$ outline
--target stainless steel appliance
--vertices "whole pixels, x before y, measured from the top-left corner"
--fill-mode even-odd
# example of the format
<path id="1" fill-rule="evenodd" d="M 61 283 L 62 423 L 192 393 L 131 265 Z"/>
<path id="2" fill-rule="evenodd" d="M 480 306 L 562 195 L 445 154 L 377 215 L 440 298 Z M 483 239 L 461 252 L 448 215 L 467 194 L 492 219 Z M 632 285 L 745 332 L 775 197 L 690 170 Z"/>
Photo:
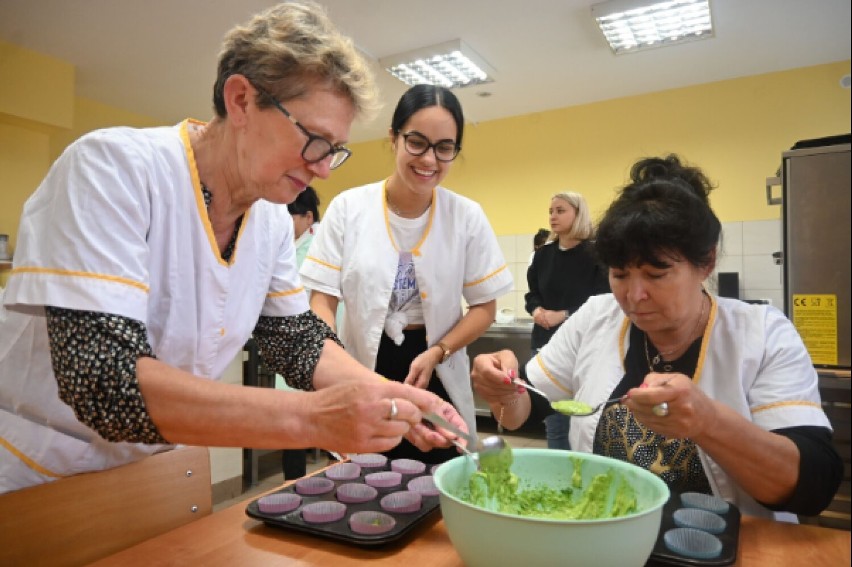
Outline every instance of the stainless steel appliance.
<path id="1" fill-rule="evenodd" d="M 798 142 L 792 150 L 782 153 L 783 267 L 785 312 L 797 328 L 805 343 L 816 366 L 822 368 L 849 369 L 852 332 L 850 321 L 852 302 L 850 263 L 850 241 L 852 237 L 852 222 L 850 218 L 850 143 L 848 135 Z"/>
<path id="2" fill-rule="evenodd" d="M 800 141 L 789 151 L 783 153 L 781 173 L 783 222 L 783 271 L 785 302 L 785 312 L 804 340 L 818 373 L 822 404 L 834 430 L 833 442 L 845 463 L 844 479 L 839 490 L 827 510 L 815 518 L 799 518 L 804 522 L 849 530 L 852 526 L 850 479 L 850 401 L 850 317 L 852 313 L 850 262 L 850 243 L 852 239 L 850 165 L 850 134 L 816 140 Z M 767 196 L 771 197 L 768 179 Z"/>

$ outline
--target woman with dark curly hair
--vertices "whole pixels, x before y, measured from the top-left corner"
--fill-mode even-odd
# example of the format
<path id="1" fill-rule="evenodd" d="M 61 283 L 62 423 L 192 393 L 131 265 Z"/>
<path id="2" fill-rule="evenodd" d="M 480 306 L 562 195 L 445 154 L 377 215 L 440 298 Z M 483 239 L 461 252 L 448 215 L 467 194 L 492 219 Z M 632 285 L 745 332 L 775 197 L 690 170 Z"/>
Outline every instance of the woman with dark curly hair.
<path id="1" fill-rule="evenodd" d="M 475 388 L 509 429 L 551 412 L 549 401 L 573 399 L 595 406 L 614 397 L 617 401 L 590 416 L 572 418 L 571 447 L 631 462 L 658 474 L 674 492 L 695 491 L 716 495 L 737 505 L 744 514 L 781 518 L 787 513 L 813 515 L 827 507 L 842 479 L 843 463 L 831 444 L 832 430 L 821 407 L 817 377 L 806 348 L 791 322 L 776 308 L 712 296 L 702 285 L 716 264 L 721 225 L 709 204 L 710 183 L 700 169 L 684 165 L 677 156 L 644 159 L 633 165 L 630 182 L 611 205 L 598 225 L 596 251 L 608 269 L 612 294 L 593 296 L 563 324 L 525 369 L 528 381 L 548 394 L 549 400 L 507 382 L 518 370 L 517 358 L 509 351 L 477 356 L 472 374 Z"/>

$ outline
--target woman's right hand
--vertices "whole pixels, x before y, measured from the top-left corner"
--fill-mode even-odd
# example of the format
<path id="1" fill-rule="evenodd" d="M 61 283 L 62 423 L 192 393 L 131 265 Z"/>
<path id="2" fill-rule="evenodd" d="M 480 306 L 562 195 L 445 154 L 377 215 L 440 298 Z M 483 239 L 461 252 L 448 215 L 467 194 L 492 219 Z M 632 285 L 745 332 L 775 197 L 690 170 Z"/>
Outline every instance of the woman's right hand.
<path id="1" fill-rule="evenodd" d="M 504 350 L 498 352 L 478 355 L 473 362 L 471 377 L 472 385 L 475 392 L 489 404 L 509 403 L 517 396 L 519 388 L 511 382 L 518 376 L 518 361 L 514 353 L 509 350 Z"/>
<path id="2" fill-rule="evenodd" d="M 450 442 L 441 434 L 422 425 L 423 412 L 436 412 L 464 430 L 468 430 L 463 419 L 452 406 L 430 392 L 397 382 L 376 380 L 372 381 L 350 381 L 328 387 L 310 394 L 315 397 L 307 414 L 306 435 L 311 437 L 310 445 L 345 453 L 381 452 L 393 449 L 405 436 L 421 450 L 450 446 Z"/>

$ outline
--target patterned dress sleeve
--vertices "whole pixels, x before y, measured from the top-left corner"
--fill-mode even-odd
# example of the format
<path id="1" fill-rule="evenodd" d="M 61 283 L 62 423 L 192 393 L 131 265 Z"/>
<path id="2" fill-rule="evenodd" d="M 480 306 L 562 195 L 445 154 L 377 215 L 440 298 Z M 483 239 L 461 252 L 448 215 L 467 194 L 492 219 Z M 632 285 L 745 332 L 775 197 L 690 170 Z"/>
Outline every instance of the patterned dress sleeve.
<path id="1" fill-rule="evenodd" d="M 106 313 L 75 310 L 46 306 L 48 334 L 52 364 L 61 400 L 70 406 L 78 420 L 91 428 L 107 441 L 114 442 L 124 441 L 151 444 L 169 443 L 160 433 L 150 417 L 140 390 L 136 372 L 136 361 L 143 356 L 153 357 L 145 325 L 134 319 Z"/>
<path id="2" fill-rule="evenodd" d="M 326 339 L 330 339 L 343 346 L 337 336 L 326 323 L 310 310 L 299 315 L 284 317 L 261 316 L 255 329 L 254 334 L 260 355 L 269 370 L 282 376 L 290 387 L 307 391 L 313 390 L 313 375 L 321 354 Z"/>

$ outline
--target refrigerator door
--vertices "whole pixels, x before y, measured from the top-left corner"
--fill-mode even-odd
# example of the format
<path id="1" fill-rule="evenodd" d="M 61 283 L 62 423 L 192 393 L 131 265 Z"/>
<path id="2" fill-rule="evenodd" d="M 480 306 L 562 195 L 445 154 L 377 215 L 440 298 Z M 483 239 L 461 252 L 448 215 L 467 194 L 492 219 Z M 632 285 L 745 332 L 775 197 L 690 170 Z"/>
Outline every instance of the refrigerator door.
<path id="1" fill-rule="evenodd" d="M 850 310 L 852 306 L 850 287 L 850 242 L 852 238 L 852 222 L 850 218 L 850 143 L 836 145 L 799 149 L 783 153 L 783 215 L 785 311 L 800 333 L 816 366 L 850 368 Z"/>

